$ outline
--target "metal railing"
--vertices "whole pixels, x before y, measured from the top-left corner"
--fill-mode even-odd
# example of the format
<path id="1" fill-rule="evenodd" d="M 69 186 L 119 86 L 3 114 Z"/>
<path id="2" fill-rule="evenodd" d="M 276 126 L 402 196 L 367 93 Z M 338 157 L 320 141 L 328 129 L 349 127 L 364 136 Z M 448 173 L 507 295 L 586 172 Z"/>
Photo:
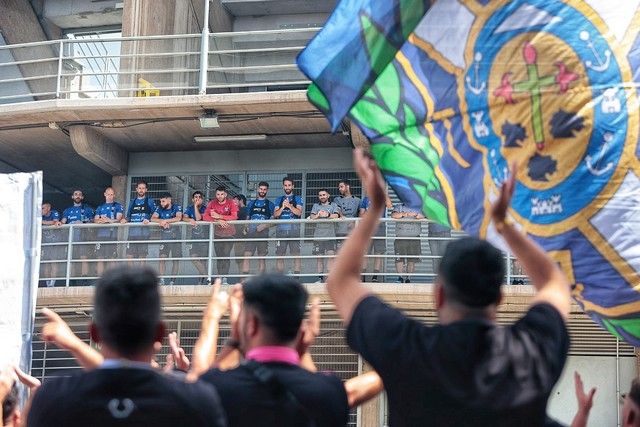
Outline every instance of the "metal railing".
<path id="1" fill-rule="evenodd" d="M 9 103 L 48 99 L 111 98 L 120 97 L 177 95 L 296 89 L 306 88 L 310 81 L 295 66 L 295 57 L 320 28 L 293 29 L 194 34 L 133 37 L 68 39 L 0 46 L 0 103 Z"/>
<path id="2" fill-rule="evenodd" d="M 146 263 L 156 268 L 164 284 L 206 284 L 213 277 L 221 277 L 224 282 L 236 282 L 249 275 L 261 272 L 260 264 L 264 263 L 264 271 L 279 271 L 297 276 L 302 282 L 323 282 L 336 256 L 337 249 L 346 237 L 335 235 L 335 225 L 347 222 L 357 226 L 358 219 L 306 220 L 230 221 L 228 226 L 236 229 L 233 233 L 211 222 L 199 222 L 192 225 L 187 222 L 174 223 L 165 231 L 157 223 L 104 225 L 98 224 L 75 224 L 59 226 L 43 226 L 43 232 L 40 277 L 42 286 L 79 286 L 92 284 L 106 268 L 119 264 Z M 369 282 L 397 283 L 400 279 L 413 283 L 432 283 L 447 242 L 457 239 L 461 234 L 429 236 L 427 220 L 408 221 L 420 224 L 420 235 L 414 237 L 396 236 L 396 225 L 407 220 L 383 219 L 363 266 L 363 278 Z M 528 283 L 528 279 L 518 268 L 517 264 L 510 254 L 505 254 L 507 265 L 506 284 Z M 261 234 L 256 234 L 255 227 L 260 224 L 270 226 Z"/>

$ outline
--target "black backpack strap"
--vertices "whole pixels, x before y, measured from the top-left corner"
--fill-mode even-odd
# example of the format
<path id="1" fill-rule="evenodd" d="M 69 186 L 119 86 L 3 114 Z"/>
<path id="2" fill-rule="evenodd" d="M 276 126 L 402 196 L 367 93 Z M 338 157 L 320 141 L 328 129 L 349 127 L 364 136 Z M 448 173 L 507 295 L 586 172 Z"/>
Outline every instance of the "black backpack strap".
<path id="1" fill-rule="evenodd" d="M 311 418 L 307 410 L 299 401 L 295 396 L 273 373 L 265 364 L 259 363 L 253 360 L 246 360 L 241 363 L 250 370 L 255 378 L 262 384 L 268 387 L 274 396 L 281 401 L 288 403 L 288 407 L 293 409 L 293 413 L 301 413 L 308 422 L 305 424 L 310 427 L 315 427 L 316 425 L 315 421 Z"/>

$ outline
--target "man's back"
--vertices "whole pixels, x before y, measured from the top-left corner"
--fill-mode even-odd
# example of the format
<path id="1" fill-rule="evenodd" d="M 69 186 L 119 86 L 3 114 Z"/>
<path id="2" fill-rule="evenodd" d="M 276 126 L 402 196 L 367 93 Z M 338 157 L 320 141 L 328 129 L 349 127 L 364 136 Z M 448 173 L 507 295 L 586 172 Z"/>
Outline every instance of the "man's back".
<path id="1" fill-rule="evenodd" d="M 35 395 L 28 419 L 28 426 L 76 426 L 81 425 L 104 426 L 176 426 L 222 426 L 226 425 L 224 416 L 217 393 L 210 385 L 201 383 L 188 384 L 145 367 L 135 368 L 120 367 L 114 368 L 98 369 L 64 378 L 57 378 L 45 382 Z"/>
<path id="2" fill-rule="evenodd" d="M 539 304 L 531 308 L 525 316 L 513 325 L 506 327 L 497 326 L 487 320 L 471 319 L 430 327 L 408 318 L 373 297 L 367 297 L 357 306 L 348 328 L 349 345 L 362 355 L 382 377 L 388 395 L 390 410 L 390 422 L 392 426 L 437 425 L 476 426 L 481 425 L 504 426 L 543 425 L 547 399 L 563 368 L 569 344 L 566 328 L 558 311 L 548 304 Z"/>
<path id="3" fill-rule="evenodd" d="M 222 404 L 227 414 L 229 425 L 236 426 L 280 426 L 309 425 L 305 423 L 293 423 L 287 409 L 297 413 L 299 419 L 313 418 L 316 427 L 327 426 L 344 426 L 347 422 L 349 408 L 345 389 L 340 379 L 332 375 L 317 373 L 312 373 L 297 366 L 284 363 L 271 362 L 264 364 L 305 409 L 297 411 L 293 409 L 296 405 L 289 400 L 279 399 L 270 387 L 260 382 L 249 367 L 244 365 L 229 371 L 211 370 L 201 377 L 202 381 L 213 384 L 220 393 Z"/>

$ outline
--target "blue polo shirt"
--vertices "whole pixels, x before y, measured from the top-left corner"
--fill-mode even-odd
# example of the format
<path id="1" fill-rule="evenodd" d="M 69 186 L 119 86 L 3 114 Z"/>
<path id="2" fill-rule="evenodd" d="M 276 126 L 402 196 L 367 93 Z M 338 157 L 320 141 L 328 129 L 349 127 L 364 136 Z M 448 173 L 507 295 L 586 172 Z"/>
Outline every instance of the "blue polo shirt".
<path id="1" fill-rule="evenodd" d="M 117 202 L 113 202 L 111 203 L 105 203 L 101 205 L 96 209 L 95 216 L 103 216 L 108 218 L 112 220 L 116 219 L 118 214 L 120 213 L 124 215 L 124 210 L 121 204 Z M 115 238 L 117 235 L 117 228 L 104 226 L 97 229 L 97 238 Z"/>
<path id="2" fill-rule="evenodd" d="M 300 196 L 291 194 L 292 195 L 283 195 L 277 198 L 274 203 L 276 207 L 281 207 L 285 199 L 288 199 L 290 204 L 295 206 L 296 208 L 298 207 L 303 208 L 304 202 Z M 279 224 L 276 229 L 277 232 L 285 232 L 289 231 L 294 232 L 299 232 L 300 225 L 288 223 L 283 224 Z M 288 207 L 280 213 L 279 219 L 285 220 L 294 219 L 300 219 L 300 216 L 294 215 L 292 211 Z"/>
<path id="3" fill-rule="evenodd" d="M 163 208 L 159 205 L 153 214 L 157 214 L 160 219 L 169 219 L 176 218 L 177 214 L 182 212 L 182 207 L 176 204 L 172 204 L 170 208 L 166 209 Z M 180 227 L 176 224 L 172 224 L 168 229 L 161 229 L 162 238 L 169 239 L 177 239 L 180 231 Z"/>
<path id="4" fill-rule="evenodd" d="M 196 239 L 204 239 L 208 236 L 207 232 L 208 227 L 201 225 L 197 225 L 191 228 L 191 238 Z M 189 205 L 184 212 L 184 215 L 190 218 L 195 219 L 195 209 L 194 205 Z M 202 204 L 199 209 L 200 214 L 203 216 L 206 210 L 205 204 Z"/>

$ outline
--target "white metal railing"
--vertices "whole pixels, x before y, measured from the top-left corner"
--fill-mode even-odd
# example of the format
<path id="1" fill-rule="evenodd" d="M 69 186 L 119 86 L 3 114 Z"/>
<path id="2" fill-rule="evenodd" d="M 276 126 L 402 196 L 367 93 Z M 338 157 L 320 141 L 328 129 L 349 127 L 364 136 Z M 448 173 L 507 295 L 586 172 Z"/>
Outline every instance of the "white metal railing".
<path id="1" fill-rule="evenodd" d="M 45 99 L 101 98 L 178 95 L 245 90 L 257 91 L 305 88 L 310 82 L 295 66 L 295 57 L 321 28 L 291 29 L 212 33 L 132 37 L 67 39 L 0 46 L 0 104 Z"/>
<path id="2" fill-rule="evenodd" d="M 40 278 L 42 286 L 67 286 L 92 284 L 104 269 L 117 264 L 142 262 L 150 264 L 158 270 L 164 283 L 183 284 L 203 284 L 217 276 L 228 282 L 237 281 L 250 274 L 260 273 L 259 264 L 264 261 L 266 271 L 280 271 L 298 276 L 303 282 L 322 281 L 328 272 L 340 244 L 346 236 L 335 236 L 333 227 L 342 222 L 357 222 L 358 218 L 334 220 L 307 220 L 229 221 L 236 231 L 233 236 L 223 238 L 218 235 L 220 230 L 216 223 L 196 222 L 197 228 L 186 222 L 173 223 L 169 229 L 173 234 L 166 233 L 157 223 L 104 225 L 98 224 L 75 224 L 59 226 L 43 226 L 43 234 Z M 398 237 L 395 232 L 399 220 L 383 219 L 363 269 L 365 280 L 391 283 L 399 281 L 399 277 L 414 283 L 432 283 L 447 242 L 459 238 L 459 233 L 452 236 L 428 236 L 428 220 L 412 221 L 420 224 L 421 232 L 419 237 Z M 505 254 L 507 265 L 506 283 L 526 283 L 529 279 L 519 270 L 511 254 Z M 403 241 L 417 241 L 415 252 L 403 256 L 396 254 L 395 245 Z M 270 225 L 266 235 L 254 235 L 251 230 L 258 224 Z M 267 246 L 266 254 L 262 251 L 246 255 L 255 243 Z M 292 229 L 291 233 L 284 233 L 286 228 Z M 286 246 L 284 253 L 277 249 Z M 318 231 L 316 226 L 326 226 Z"/>

